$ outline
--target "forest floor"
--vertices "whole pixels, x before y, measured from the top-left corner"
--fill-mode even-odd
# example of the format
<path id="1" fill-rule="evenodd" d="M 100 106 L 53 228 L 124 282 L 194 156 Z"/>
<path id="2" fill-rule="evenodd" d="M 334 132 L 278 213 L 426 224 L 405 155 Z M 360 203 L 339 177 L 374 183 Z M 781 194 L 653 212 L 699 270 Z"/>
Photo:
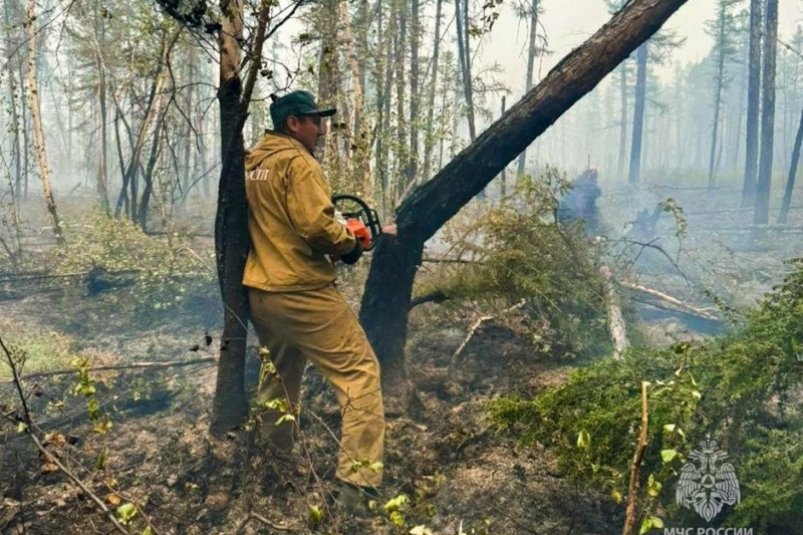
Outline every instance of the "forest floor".
<path id="1" fill-rule="evenodd" d="M 369 518 L 356 520 L 327 514 L 319 524 L 309 519 L 316 506 L 325 510 L 333 475 L 337 444 L 328 431 L 338 429 L 339 415 L 332 392 L 313 369 L 305 377 L 301 438 L 293 458 L 278 461 L 251 443 L 247 431 L 235 433 L 223 446 L 244 459 L 233 472 L 208 473 L 206 431 L 214 384 L 217 341 L 207 346 L 204 333 L 217 334 L 221 314 L 216 284 L 167 314 L 138 310 L 133 304 L 134 287 L 88 296 L 83 286 L 48 281 L 26 291 L 0 293 L 0 334 L 9 341 L 48 335 L 33 346 L 40 358 L 51 358 L 46 369 L 70 369 L 73 356 L 89 357 L 92 366 L 208 359 L 189 366 L 92 372 L 101 412 L 109 414 L 113 427 L 105 434 L 93 433 L 84 399 L 70 395 L 76 375 L 27 378 L 25 385 L 37 392 L 30 400 L 34 417 L 43 430 L 63 433 L 73 445 L 64 446 L 61 456 L 111 510 L 129 501 L 143 508 L 133 520 L 131 533 L 144 533 L 143 512 L 152 524 L 154 534 L 315 533 L 366 534 L 405 533 L 422 524 L 437 534 L 618 534 L 624 511 L 608 497 L 564 480 L 548 449 L 520 446 L 510 437 L 496 431 L 487 418 L 487 403 L 502 394 L 530 397 L 550 385 L 559 385 L 580 362 L 536 353 L 527 337 L 494 320 L 482 323 L 455 362 L 453 357 L 475 319 L 467 310 L 446 310 L 433 303 L 415 308 L 410 318 L 407 364 L 418 398 L 409 414 L 388 420 L 384 501 L 403 493 L 412 498 L 403 529 L 393 526 L 381 509 Z M 720 197 L 707 197 L 702 191 L 653 186 L 635 196 L 610 190 L 599 200 L 611 240 L 625 234 L 632 207 L 650 208 L 657 202 L 673 196 L 683 208 L 687 233 L 678 240 L 676 221 L 667 214 L 658 223 L 658 241 L 644 249 L 631 273 L 639 284 L 664 292 L 696 307 L 710 307 L 719 302 L 734 308 L 750 306 L 787 271 L 782 260 L 803 255 L 803 211 L 793 211 L 789 226 L 756 233 L 742 222 L 753 214 L 739 209 L 737 192 L 720 191 Z M 0 534 L 110 533 L 111 526 L 95 504 L 62 473 L 42 473 L 42 461 L 27 436 L 6 425 L 0 440 Z M 658 345 L 678 338 L 710 336 L 713 330 L 689 317 L 633 301 L 627 317 L 638 318 L 641 341 Z M 343 288 L 355 308 L 364 271 L 345 274 Z M 0 413 L 15 405 L 12 386 L 4 369 L 0 375 Z M 248 384 L 254 385 L 258 368 L 256 340 L 249 341 Z"/>

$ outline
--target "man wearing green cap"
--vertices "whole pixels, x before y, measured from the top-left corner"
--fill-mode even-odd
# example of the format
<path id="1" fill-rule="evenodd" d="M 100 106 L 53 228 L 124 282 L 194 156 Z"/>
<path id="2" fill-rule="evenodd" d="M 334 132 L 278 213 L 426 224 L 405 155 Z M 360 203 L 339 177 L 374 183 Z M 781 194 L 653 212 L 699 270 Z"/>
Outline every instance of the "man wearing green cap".
<path id="1" fill-rule="evenodd" d="M 342 430 L 336 477 L 340 482 L 339 502 L 353 509 L 365 496 L 374 494 L 381 481 L 385 427 L 378 361 L 356 317 L 334 285 L 335 271 L 331 258 L 338 258 L 347 263 L 356 263 L 362 252 L 360 241 L 335 216 L 330 187 L 314 154 L 319 138 L 326 132 L 321 119 L 335 114 L 335 108 L 319 108 L 310 92 L 294 91 L 275 100 L 269 108 L 275 131 L 268 131 L 246 155 L 246 193 L 249 211 L 249 229 L 252 243 L 242 283 L 248 288 L 252 322 L 262 345 L 268 348 L 275 372 L 263 378 L 258 395 L 258 403 L 275 407 L 263 417 L 263 434 L 277 450 L 291 450 L 298 423 L 285 417 L 284 423 L 275 424 L 287 410 L 295 415 L 303 372 L 307 361 L 315 365 L 334 388 L 342 416 Z M 395 235 L 395 224 L 382 230 Z"/>

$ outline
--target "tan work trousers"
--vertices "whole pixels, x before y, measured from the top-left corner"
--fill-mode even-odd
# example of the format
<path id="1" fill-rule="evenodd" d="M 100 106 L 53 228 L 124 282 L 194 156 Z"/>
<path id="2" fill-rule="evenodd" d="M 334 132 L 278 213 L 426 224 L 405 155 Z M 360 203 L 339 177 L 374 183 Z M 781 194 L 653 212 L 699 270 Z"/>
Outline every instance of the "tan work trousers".
<path id="1" fill-rule="evenodd" d="M 262 382 L 258 396 L 260 405 L 272 399 L 284 399 L 294 408 L 298 404 L 300 387 L 306 362 L 310 361 L 323 375 L 334 388 L 342 417 L 342 425 L 336 477 L 355 485 L 376 487 L 382 482 L 381 464 L 384 446 L 385 424 L 378 361 L 355 315 L 334 285 L 317 290 L 275 293 L 249 288 L 251 318 L 261 343 L 269 349 L 277 373 Z M 297 426 L 292 423 L 274 424 L 280 415 L 271 410 L 263 421 L 266 437 L 281 449 L 291 447 Z"/>

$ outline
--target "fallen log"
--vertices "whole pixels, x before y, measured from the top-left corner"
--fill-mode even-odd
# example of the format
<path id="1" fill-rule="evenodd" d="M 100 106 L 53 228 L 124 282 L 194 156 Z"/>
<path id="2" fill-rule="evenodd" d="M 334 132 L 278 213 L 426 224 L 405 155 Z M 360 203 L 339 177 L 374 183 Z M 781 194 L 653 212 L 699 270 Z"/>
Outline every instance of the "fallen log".
<path id="1" fill-rule="evenodd" d="M 609 332 L 614 346 L 613 358 L 620 361 L 623 353 L 630 346 L 626 331 L 626 326 L 621 309 L 621 302 L 612 280 L 612 274 L 609 266 L 602 266 L 599 270 L 603 278 L 605 289 Z"/>
<path id="2" fill-rule="evenodd" d="M 675 297 L 660 291 L 633 283 L 619 281 L 619 285 L 633 292 L 638 296 L 636 300 L 640 301 L 659 308 L 684 314 L 700 319 L 717 322 L 721 322 L 720 318 L 710 311 L 713 309 L 705 309 L 696 307 L 683 302 Z"/>

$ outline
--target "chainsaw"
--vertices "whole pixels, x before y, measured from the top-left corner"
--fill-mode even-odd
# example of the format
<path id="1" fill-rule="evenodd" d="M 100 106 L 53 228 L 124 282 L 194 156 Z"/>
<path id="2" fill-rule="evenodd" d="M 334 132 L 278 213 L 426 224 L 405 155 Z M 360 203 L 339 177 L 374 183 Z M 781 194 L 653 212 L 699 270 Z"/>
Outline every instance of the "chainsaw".
<path id="1" fill-rule="evenodd" d="M 377 238 L 382 234 L 382 229 L 377 212 L 368 206 L 366 202 L 358 196 L 347 194 L 337 194 L 332 197 L 332 202 L 335 208 L 338 219 L 359 239 L 364 251 L 370 251 L 375 247 Z"/>

